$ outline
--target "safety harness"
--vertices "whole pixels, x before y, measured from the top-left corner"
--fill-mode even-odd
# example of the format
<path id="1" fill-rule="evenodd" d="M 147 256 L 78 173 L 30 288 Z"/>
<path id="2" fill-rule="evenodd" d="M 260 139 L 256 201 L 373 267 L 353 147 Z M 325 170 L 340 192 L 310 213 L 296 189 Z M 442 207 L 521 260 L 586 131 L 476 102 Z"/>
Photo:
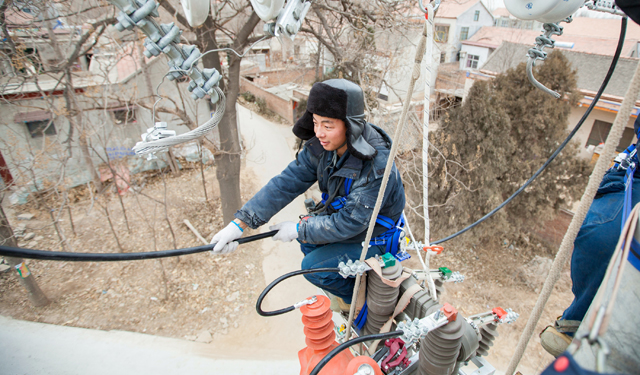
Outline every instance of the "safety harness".
<path id="1" fill-rule="evenodd" d="M 633 144 L 615 158 L 613 167 L 610 168 L 609 171 L 618 170 L 625 170 L 624 183 L 625 188 L 623 210 L 621 224 L 621 230 L 623 229 L 633 207 L 632 196 L 634 174 L 639 162 L 637 151 L 637 145 Z M 628 259 L 629 261 L 636 269 L 640 270 L 640 243 L 633 237 Z M 640 140 L 640 131 L 638 131 L 636 135 Z"/>
<path id="2" fill-rule="evenodd" d="M 396 223 L 390 218 L 380 214 L 376 217 L 376 223 L 386 228 L 388 230 L 376 237 L 371 239 L 370 244 L 379 246 L 386 245 L 386 252 L 391 254 L 400 261 L 401 261 L 411 258 L 405 251 L 399 251 L 399 245 L 405 223 L 404 215 L 402 214 Z M 345 196 L 339 196 L 335 197 L 328 203 L 329 195 L 326 193 L 322 193 L 322 198 L 321 203 L 325 206 L 328 204 L 336 211 L 338 211 L 344 207 L 346 203 L 346 196 L 349 195 L 353 181 L 351 178 L 344 178 L 344 184 Z"/>

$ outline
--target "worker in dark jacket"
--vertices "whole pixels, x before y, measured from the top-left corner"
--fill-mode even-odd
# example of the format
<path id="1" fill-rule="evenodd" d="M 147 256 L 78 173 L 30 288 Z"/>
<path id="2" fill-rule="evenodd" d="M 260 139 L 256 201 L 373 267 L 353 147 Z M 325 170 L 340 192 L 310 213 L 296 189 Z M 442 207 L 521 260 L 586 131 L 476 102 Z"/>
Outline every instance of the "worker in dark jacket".
<path id="1" fill-rule="evenodd" d="M 334 79 L 313 85 L 310 92 L 306 112 L 293 127 L 294 134 L 306 142 L 295 160 L 290 163 L 282 173 L 272 179 L 235 214 L 236 219 L 214 236 L 211 243 L 216 243 L 213 253 L 227 253 L 235 250 L 238 244 L 235 240 L 241 237 L 247 226 L 255 229 L 264 224 L 289 203 L 307 190 L 317 181 L 323 197 L 308 216 L 304 216 L 300 221 L 285 221 L 269 228 L 278 232 L 272 239 L 287 242 L 297 239 L 305 256 L 302 262 L 302 269 L 336 267 L 340 262 L 359 259 L 366 233 L 380 187 L 391 145 L 391 139 L 383 130 L 365 121 L 363 91 L 358 85 L 343 79 Z M 400 176 L 394 164 L 366 258 L 389 251 L 395 255 L 403 221 L 402 214 L 405 203 L 404 190 Z M 354 282 L 353 278 L 345 279 L 337 273 L 317 273 L 305 275 L 310 282 L 350 303 Z"/>

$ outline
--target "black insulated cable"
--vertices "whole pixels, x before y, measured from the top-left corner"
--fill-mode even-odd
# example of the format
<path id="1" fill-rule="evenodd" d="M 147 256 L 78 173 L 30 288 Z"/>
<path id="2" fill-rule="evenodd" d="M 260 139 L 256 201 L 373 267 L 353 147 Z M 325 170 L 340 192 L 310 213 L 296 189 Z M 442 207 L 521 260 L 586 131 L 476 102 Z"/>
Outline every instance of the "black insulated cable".
<path id="1" fill-rule="evenodd" d="M 404 331 L 400 330 L 392 332 L 375 334 L 365 336 L 361 336 L 351 340 L 345 342 L 339 345 L 326 355 L 314 368 L 309 375 L 317 375 L 328 362 L 332 359 L 339 353 L 345 349 L 356 344 L 368 341 L 379 340 L 384 340 L 400 336 L 404 334 Z"/>
<path id="2" fill-rule="evenodd" d="M 627 23 L 627 17 L 622 17 L 620 35 L 615 53 L 609 69 L 599 89 L 592 102 L 578 123 L 562 143 L 539 169 L 516 191 L 507 199 L 494 209 L 472 224 L 457 232 L 442 239 L 430 243 L 430 245 L 434 245 L 442 243 L 452 239 L 468 231 L 492 216 L 527 188 L 547 167 L 558 155 L 575 135 L 591 112 L 599 100 L 607 85 L 615 69 L 621 53 L 626 33 Z"/>
<path id="3" fill-rule="evenodd" d="M 266 296 L 276 285 L 285 280 L 291 277 L 307 274 L 313 273 L 328 272 L 338 272 L 341 270 L 338 268 L 317 268 L 315 269 L 299 270 L 287 273 L 279 277 L 270 283 L 262 292 L 258 298 L 256 305 L 256 310 L 259 315 L 267 317 L 272 316 L 280 315 L 295 309 L 294 305 L 289 307 L 273 311 L 264 311 L 261 307 L 263 300 Z"/>
<path id="4" fill-rule="evenodd" d="M 215 244 L 211 244 L 196 247 L 168 250 L 148 252 L 128 253 L 83 253 L 59 252 L 0 246 L 0 256 L 6 256 L 20 258 L 34 259 L 56 261 L 69 261 L 92 262 L 115 261 L 128 261 L 137 260 L 154 259 L 178 256 L 193 254 L 212 250 Z M 246 243 L 274 236 L 279 231 L 272 231 L 242 238 L 235 240 L 240 244 Z"/>

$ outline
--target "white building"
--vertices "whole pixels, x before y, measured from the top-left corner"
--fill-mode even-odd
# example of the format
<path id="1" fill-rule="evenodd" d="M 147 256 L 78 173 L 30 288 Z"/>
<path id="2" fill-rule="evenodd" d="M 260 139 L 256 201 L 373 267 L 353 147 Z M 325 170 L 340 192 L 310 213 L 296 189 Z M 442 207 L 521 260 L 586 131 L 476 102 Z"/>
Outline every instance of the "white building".
<path id="1" fill-rule="evenodd" d="M 491 13 L 481 1 L 475 0 L 443 0 L 437 12 L 434 25 L 435 29 L 435 40 L 439 44 L 440 54 L 440 62 L 445 63 L 454 62 L 459 60 L 459 54 L 462 42 L 470 38 L 479 30 L 485 26 L 490 26 L 494 25 L 494 19 Z"/>

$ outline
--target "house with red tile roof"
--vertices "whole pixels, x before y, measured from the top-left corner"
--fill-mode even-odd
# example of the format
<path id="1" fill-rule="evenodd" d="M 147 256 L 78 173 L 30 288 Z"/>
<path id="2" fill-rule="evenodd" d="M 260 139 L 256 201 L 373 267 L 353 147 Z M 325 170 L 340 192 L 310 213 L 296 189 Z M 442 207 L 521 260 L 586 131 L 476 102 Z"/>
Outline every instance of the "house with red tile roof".
<path id="1" fill-rule="evenodd" d="M 620 21 L 613 19 L 603 19 L 580 17 L 575 19 L 570 23 L 560 23 L 564 30 L 562 35 L 553 37 L 556 42 L 556 49 L 610 56 L 614 54 L 620 30 Z M 462 42 L 460 56 L 460 70 L 479 70 L 488 59 L 491 53 L 497 49 L 503 42 L 526 44 L 531 46 L 535 45 L 535 38 L 543 33 L 539 30 L 520 29 L 497 27 L 483 27 L 469 39 Z M 638 46 L 640 42 L 640 26 L 633 22 L 629 22 L 622 52 L 622 56 L 631 57 L 638 57 Z"/>

